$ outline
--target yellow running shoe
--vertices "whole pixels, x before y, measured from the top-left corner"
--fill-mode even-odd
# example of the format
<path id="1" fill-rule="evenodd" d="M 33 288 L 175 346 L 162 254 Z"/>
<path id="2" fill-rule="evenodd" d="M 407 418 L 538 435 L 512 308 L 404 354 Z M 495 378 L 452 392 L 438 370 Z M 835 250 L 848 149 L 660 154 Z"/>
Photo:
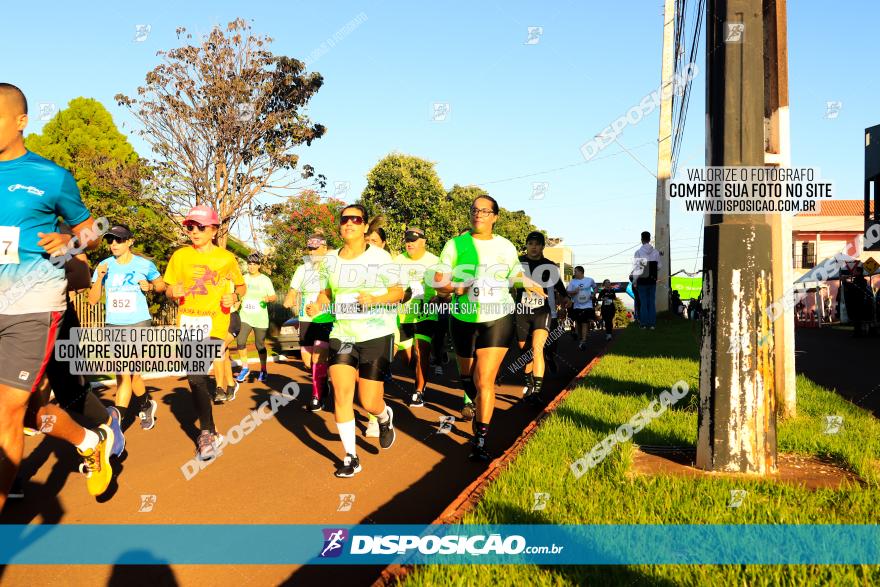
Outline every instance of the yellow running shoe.
<path id="1" fill-rule="evenodd" d="M 109 485 L 113 474 L 110 462 L 110 451 L 114 442 L 114 434 L 111 428 L 103 424 L 95 431 L 99 436 L 99 442 L 95 448 L 84 451 L 78 451 L 83 460 L 81 471 L 87 475 L 87 486 L 89 493 L 93 496 L 98 496 L 104 493 Z"/>

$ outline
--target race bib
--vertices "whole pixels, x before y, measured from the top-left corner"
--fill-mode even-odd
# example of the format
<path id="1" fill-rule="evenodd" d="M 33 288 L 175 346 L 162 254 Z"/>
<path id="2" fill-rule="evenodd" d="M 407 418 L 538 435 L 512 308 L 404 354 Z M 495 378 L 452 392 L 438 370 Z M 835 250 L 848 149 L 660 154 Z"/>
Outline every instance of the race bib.
<path id="1" fill-rule="evenodd" d="M 344 294 L 336 296 L 334 307 L 335 314 L 337 319 L 354 320 L 363 320 L 373 317 L 358 302 L 358 294 L 353 293 L 351 294 Z"/>
<path id="2" fill-rule="evenodd" d="M 212 326 L 212 320 L 210 316 L 191 316 L 182 314 L 180 317 L 180 328 L 191 332 L 195 330 L 199 330 L 203 331 L 203 338 L 207 339 L 209 337 Z"/>
<path id="3" fill-rule="evenodd" d="M 609 298 L 604 298 L 602 304 L 603 302 L 603 306 L 608 306 L 613 305 L 613 299 Z"/>
<path id="4" fill-rule="evenodd" d="M 474 281 L 468 292 L 468 297 L 470 301 L 480 303 L 497 303 L 503 300 L 506 287 L 490 280 L 484 279 L 480 279 Z"/>
<path id="5" fill-rule="evenodd" d="M 252 299 L 245 299 L 242 306 L 243 310 L 251 312 L 255 312 L 260 310 L 260 306 L 259 301 Z"/>
<path id="6" fill-rule="evenodd" d="M 108 292 L 107 299 L 107 310 L 118 313 L 130 313 L 136 310 L 136 292 Z"/>
<path id="7" fill-rule="evenodd" d="M 590 303 L 590 295 L 587 289 L 581 289 L 578 293 L 576 299 L 578 303 Z"/>
<path id="8" fill-rule="evenodd" d="M 18 253 L 20 234 L 20 229 L 16 226 L 0 226 L 0 264 L 19 264 L 19 253 Z"/>
<path id="9" fill-rule="evenodd" d="M 536 293 L 529 291 L 525 291 L 522 300 L 523 305 L 530 308 L 538 308 L 544 306 L 544 298 Z"/>

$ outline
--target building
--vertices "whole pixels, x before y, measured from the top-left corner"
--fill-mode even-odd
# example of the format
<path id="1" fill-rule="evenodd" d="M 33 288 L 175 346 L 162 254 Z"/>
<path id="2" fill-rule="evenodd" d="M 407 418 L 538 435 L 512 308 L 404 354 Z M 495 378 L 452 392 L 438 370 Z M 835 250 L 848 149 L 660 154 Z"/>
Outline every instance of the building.
<path id="1" fill-rule="evenodd" d="M 550 238 L 547 240 L 553 246 L 546 246 L 543 251 L 546 258 L 554 262 L 559 268 L 564 281 L 568 281 L 572 278 L 573 272 L 573 254 L 572 249 L 561 244 L 562 239 Z"/>

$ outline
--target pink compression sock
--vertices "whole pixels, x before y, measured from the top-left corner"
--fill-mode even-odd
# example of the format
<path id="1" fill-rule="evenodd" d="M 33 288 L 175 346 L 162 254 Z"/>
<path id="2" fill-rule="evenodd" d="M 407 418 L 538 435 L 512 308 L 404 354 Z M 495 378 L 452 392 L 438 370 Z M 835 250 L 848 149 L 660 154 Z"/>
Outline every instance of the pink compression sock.
<path id="1" fill-rule="evenodd" d="M 313 398 L 321 399 L 324 390 L 326 386 L 327 372 L 328 367 L 326 363 L 322 363 L 314 362 L 312 365 L 312 392 Z"/>

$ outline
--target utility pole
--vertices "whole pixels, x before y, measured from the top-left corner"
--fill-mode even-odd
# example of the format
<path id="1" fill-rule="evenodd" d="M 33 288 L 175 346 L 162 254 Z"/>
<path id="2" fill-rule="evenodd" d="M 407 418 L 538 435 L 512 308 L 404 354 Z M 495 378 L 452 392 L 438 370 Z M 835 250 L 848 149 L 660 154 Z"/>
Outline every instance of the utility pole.
<path id="1" fill-rule="evenodd" d="M 700 374 L 700 405 L 698 419 L 697 466 L 707 470 L 762 474 L 776 470 L 776 423 L 775 360 L 773 350 L 773 326 L 767 310 L 773 300 L 772 231 L 768 215 L 708 215 L 704 231 L 703 316 Z M 764 125 L 765 100 L 763 0 L 707 0 L 706 68 L 707 72 L 707 166 L 763 166 L 765 162 Z"/>
<path id="2" fill-rule="evenodd" d="M 769 166 L 791 166 L 790 121 L 788 87 L 787 20 L 786 0 L 764 1 L 765 5 L 765 118 L 768 131 L 766 143 L 765 164 Z M 782 418 L 796 417 L 796 393 L 794 304 L 783 303 L 784 311 L 774 324 L 774 336 L 777 402 L 778 415 Z M 793 294 L 787 293 L 793 282 L 792 249 L 792 224 L 790 216 L 784 214 L 772 215 L 772 257 L 774 261 L 773 282 L 773 298 L 780 301 Z"/>
<path id="3" fill-rule="evenodd" d="M 666 184 L 671 174 L 672 140 L 672 106 L 674 65 L 675 61 L 674 46 L 675 0 L 665 0 L 661 76 L 661 97 L 658 145 L 657 184 L 655 210 L 654 235 L 654 245 L 661 255 L 658 266 L 656 306 L 658 312 L 668 310 L 671 287 L 670 214 L 670 203 L 666 196 Z"/>

